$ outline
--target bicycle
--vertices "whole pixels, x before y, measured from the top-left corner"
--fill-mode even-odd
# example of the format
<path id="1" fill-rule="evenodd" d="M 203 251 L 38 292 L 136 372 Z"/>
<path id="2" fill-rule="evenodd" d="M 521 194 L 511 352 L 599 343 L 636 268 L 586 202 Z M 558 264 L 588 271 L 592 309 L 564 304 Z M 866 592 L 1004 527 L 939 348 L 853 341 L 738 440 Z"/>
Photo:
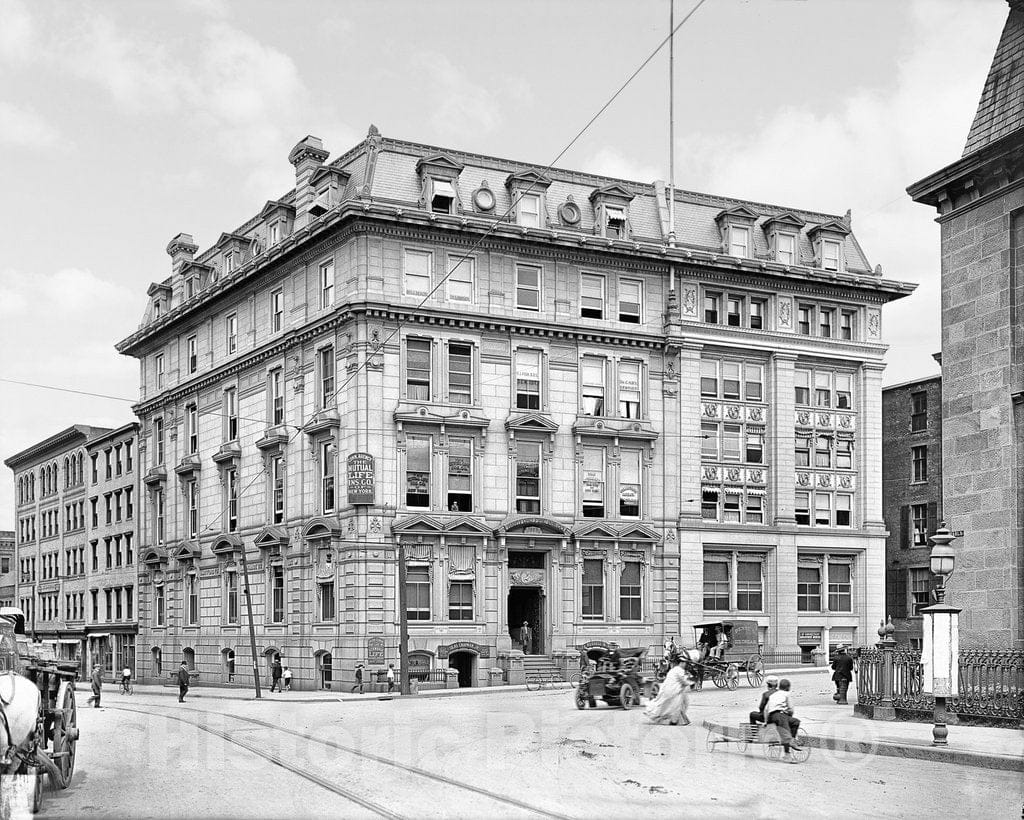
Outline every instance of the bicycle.
<path id="1" fill-rule="evenodd" d="M 120 694 L 134 695 L 134 688 L 130 678 L 126 680 L 122 679 L 120 683 L 119 690 Z"/>

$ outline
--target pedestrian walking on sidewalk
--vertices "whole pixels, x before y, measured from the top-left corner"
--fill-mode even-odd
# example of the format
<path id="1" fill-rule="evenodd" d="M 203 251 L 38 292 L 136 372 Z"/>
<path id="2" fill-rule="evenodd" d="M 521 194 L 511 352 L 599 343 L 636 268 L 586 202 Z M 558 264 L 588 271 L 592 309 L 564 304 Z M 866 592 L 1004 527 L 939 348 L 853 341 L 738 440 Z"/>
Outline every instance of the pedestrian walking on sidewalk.
<path id="1" fill-rule="evenodd" d="M 103 671 L 99 664 L 94 664 L 90 679 L 92 691 L 92 696 L 87 699 L 87 703 L 93 703 L 94 708 L 100 708 Z"/>
<path id="2" fill-rule="evenodd" d="M 282 677 L 284 684 L 284 691 L 290 691 L 293 674 L 287 665 L 285 665 L 282 673 Z"/>
<path id="3" fill-rule="evenodd" d="M 190 676 L 188 667 L 186 662 L 182 660 L 177 675 L 177 680 L 179 688 L 179 702 L 183 704 L 186 695 L 189 689 L 190 681 Z"/>
<path id="4" fill-rule="evenodd" d="M 355 684 L 352 689 L 353 693 L 358 689 L 359 694 L 364 694 L 363 672 L 364 668 L 362 664 L 358 663 L 355 669 Z"/>
<path id="5" fill-rule="evenodd" d="M 393 664 L 389 664 L 386 676 L 388 690 L 387 690 L 389 694 L 392 693 L 395 685 L 395 672 Z"/>
<path id="6" fill-rule="evenodd" d="M 848 704 L 847 695 L 848 687 L 852 681 L 854 664 L 853 659 L 847 652 L 845 646 L 839 646 L 836 656 L 831 665 L 833 672 L 832 680 L 836 683 L 836 692 L 832 697 L 837 704 L 844 705 Z"/>
<path id="7" fill-rule="evenodd" d="M 282 666 L 279 658 L 275 658 L 271 665 L 272 681 L 270 692 L 274 692 L 276 690 L 281 691 Z"/>

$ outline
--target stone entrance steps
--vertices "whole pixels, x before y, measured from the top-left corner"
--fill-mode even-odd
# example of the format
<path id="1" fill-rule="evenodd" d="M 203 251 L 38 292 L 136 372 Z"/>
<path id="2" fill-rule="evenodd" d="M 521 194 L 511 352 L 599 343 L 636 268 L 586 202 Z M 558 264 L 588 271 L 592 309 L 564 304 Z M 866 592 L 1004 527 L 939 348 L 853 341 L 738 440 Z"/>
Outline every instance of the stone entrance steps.
<path id="1" fill-rule="evenodd" d="M 561 671 L 547 655 L 523 655 L 523 667 L 527 683 L 541 683 L 564 682 L 564 678 Z"/>

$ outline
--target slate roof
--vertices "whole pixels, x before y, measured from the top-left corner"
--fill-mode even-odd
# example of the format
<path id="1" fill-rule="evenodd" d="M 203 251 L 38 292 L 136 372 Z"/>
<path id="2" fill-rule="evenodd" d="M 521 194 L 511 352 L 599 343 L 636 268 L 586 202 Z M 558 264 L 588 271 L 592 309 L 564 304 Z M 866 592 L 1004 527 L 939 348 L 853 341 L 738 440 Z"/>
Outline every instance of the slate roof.
<path id="1" fill-rule="evenodd" d="M 1019 0 L 1010 0 L 1010 11 L 998 45 L 984 86 L 975 117 L 966 141 L 963 156 L 971 154 L 1014 132 L 1024 129 L 1024 3 Z"/>

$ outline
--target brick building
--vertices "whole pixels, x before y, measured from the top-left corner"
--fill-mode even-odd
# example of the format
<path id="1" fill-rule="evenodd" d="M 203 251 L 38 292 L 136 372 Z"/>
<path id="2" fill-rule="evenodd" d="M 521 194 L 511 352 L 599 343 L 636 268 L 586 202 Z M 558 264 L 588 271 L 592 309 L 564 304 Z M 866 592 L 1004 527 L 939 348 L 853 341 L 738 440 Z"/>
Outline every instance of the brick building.
<path id="1" fill-rule="evenodd" d="M 659 644 L 669 634 L 690 644 L 693 624 L 708 618 L 755 618 L 764 646 L 811 649 L 872 636 L 883 611 L 884 543 L 881 467 L 882 306 L 914 289 L 873 271 L 852 233 L 850 218 L 675 191 L 676 243 L 671 242 L 665 185 L 636 183 L 383 138 L 373 127 L 365 140 L 330 163 L 319 139 L 307 136 L 290 154 L 297 185 L 202 253 L 187 233 L 170 241 L 171 276 L 151 286 L 143 324 L 117 348 L 140 361 L 141 567 L 138 592 L 141 677 L 162 676 L 183 657 L 204 681 L 234 681 L 236 653 L 248 654 L 242 557 L 248 566 L 260 664 L 281 655 L 303 688 L 349 679 L 357 660 L 377 669 L 398 660 L 398 544 L 405 546 L 411 667 L 455 667 L 464 686 L 488 682 L 492 670 L 515 663 L 520 623 L 531 622 L 536 653 L 559 657 L 592 643 Z"/>
<path id="2" fill-rule="evenodd" d="M 4 460 L 14 473 L 15 497 L 17 584 L 16 606 L 20 607 L 26 617 L 26 631 L 36 639 L 51 644 L 59 658 L 86 657 L 86 606 L 89 596 L 86 572 L 89 462 L 85 446 L 92 436 L 108 432 L 106 428 L 74 425 Z"/>
<path id="3" fill-rule="evenodd" d="M 85 627 L 88 640 L 90 665 L 97 661 L 107 673 L 129 667 L 134 669 L 137 626 L 135 595 L 137 580 L 137 509 L 139 494 L 139 478 L 137 453 L 138 423 L 132 422 L 90 439 L 86 445 L 89 498 L 87 511 L 88 542 L 84 564 L 77 565 L 85 573 L 88 583 L 85 617 Z"/>
<path id="4" fill-rule="evenodd" d="M 960 617 L 961 645 L 1023 647 L 1024 643 L 1024 500 L 1021 477 L 1024 466 L 1024 239 L 1024 37 L 1024 1 L 1009 0 L 1010 10 L 961 159 L 908 188 L 914 200 L 937 208 L 941 234 L 942 282 L 943 502 L 948 527 L 966 533 L 956 544 L 957 566 L 948 586 L 952 603 L 964 609 Z"/>
<path id="5" fill-rule="evenodd" d="M 922 634 L 922 619 L 918 611 L 932 602 L 933 577 L 929 568 L 930 547 L 927 540 L 941 521 L 942 499 L 942 388 L 940 375 L 884 388 L 882 393 L 883 491 L 883 512 L 889 534 L 886 540 L 886 611 L 896 627 L 895 639 L 901 645 L 920 649 Z"/>
<path id="6" fill-rule="evenodd" d="M 15 606 L 17 597 L 16 591 L 17 573 L 15 554 L 15 533 L 11 531 L 0 531 L 0 607 L 7 606 Z"/>

